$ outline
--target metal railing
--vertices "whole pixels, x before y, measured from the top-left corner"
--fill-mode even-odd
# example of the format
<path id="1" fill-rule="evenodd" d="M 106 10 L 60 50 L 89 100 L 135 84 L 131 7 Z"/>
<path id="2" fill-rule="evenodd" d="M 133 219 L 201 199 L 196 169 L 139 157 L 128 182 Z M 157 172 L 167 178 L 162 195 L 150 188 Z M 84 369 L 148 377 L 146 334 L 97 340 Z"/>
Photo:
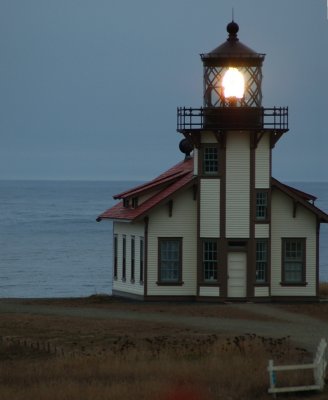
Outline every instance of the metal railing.
<path id="1" fill-rule="evenodd" d="M 288 107 L 256 108 L 249 107 L 219 108 L 207 108 L 177 107 L 177 131 L 182 133 L 196 131 L 207 129 L 230 130 L 239 129 L 269 130 L 283 132 L 288 131 Z"/>

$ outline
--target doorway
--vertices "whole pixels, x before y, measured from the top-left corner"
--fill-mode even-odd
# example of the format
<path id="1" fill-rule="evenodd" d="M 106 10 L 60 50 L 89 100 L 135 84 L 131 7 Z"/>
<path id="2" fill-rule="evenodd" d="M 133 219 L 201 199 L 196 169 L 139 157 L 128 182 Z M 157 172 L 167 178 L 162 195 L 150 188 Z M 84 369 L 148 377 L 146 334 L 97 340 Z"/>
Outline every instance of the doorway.
<path id="1" fill-rule="evenodd" d="M 247 260 L 247 252 L 229 252 L 228 255 L 228 286 L 227 284 L 228 294 L 227 292 L 229 298 L 241 298 L 246 297 L 246 282 Z"/>

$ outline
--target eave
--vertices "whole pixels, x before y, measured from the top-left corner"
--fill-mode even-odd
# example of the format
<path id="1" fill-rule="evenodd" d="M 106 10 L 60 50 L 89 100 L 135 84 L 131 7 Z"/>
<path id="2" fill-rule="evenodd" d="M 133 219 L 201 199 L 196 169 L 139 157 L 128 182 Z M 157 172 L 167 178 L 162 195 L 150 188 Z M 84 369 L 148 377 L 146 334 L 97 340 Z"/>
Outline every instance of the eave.
<path id="1" fill-rule="evenodd" d="M 271 186 L 277 188 L 291 198 L 295 202 L 303 206 L 311 212 L 317 216 L 319 222 L 324 223 L 328 223 L 328 214 L 327 214 L 313 204 L 308 202 L 311 200 L 314 201 L 316 197 L 307 193 L 301 191 L 290 186 L 284 184 L 280 182 L 274 178 L 271 178 Z"/>

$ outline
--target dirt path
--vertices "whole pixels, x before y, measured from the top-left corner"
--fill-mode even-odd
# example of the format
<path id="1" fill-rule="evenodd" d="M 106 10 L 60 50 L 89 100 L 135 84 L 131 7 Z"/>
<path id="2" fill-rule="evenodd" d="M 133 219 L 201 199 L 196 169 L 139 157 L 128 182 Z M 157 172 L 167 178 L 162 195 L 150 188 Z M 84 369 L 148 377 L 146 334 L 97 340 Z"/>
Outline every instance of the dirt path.
<path id="1" fill-rule="evenodd" d="M 302 314 L 291 313 L 273 305 L 255 304 L 229 304 L 221 307 L 226 307 L 235 313 L 237 309 L 242 312 L 255 314 L 255 318 L 250 319 L 228 318 L 194 315 L 189 315 L 147 310 L 143 311 L 141 307 L 135 310 L 130 306 L 124 308 L 88 306 L 63 306 L 51 304 L 40 304 L 31 302 L 27 305 L 25 301 L 12 300 L 0 300 L 0 314 L 24 314 L 83 318 L 90 319 L 115 319 L 150 322 L 180 326 L 196 329 L 203 332 L 214 333 L 240 334 L 251 333 L 275 338 L 289 336 L 298 345 L 312 352 L 314 351 L 321 337 L 328 337 L 328 323 Z M 206 307 L 205 303 L 200 307 Z M 273 320 L 268 320 L 269 316 Z"/>

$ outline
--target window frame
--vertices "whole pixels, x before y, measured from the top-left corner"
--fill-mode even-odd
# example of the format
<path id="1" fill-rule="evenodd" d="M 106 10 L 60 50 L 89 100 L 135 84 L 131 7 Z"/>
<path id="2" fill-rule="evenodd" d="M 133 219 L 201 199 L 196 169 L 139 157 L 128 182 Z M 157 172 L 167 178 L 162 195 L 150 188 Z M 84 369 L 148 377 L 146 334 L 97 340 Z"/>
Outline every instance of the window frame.
<path id="1" fill-rule="evenodd" d="M 158 276 L 157 285 L 168 286 L 179 286 L 183 285 L 182 277 L 183 251 L 183 237 L 158 237 Z M 162 278 L 162 257 L 161 259 L 162 251 L 162 244 L 165 242 L 178 242 L 178 249 L 179 253 L 177 273 L 178 275 L 176 280 L 167 280 Z"/>
<path id="2" fill-rule="evenodd" d="M 259 286 L 264 285 L 268 285 L 269 279 L 269 240 L 266 238 L 258 238 L 260 239 L 256 239 L 255 252 L 255 285 Z M 266 257 L 263 259 L 258 259 L 258 249 L 257 247 L 259 243 L 265 243 L 266 247 Z M 258 272 L 258 267 L 260 263 L 264 263 L 265 264 L 264 269 L 264 276 L 265 274 L 264 280 L 258 280 L 258 276 L 257 278 Z"/>
<path id="3" fill-rule="evenodd" d="M 122 235 L 122 281 L 126 282 L 126 235 Z"/>
<path id="4" fill-rule="evenodd" d="M 203 146 L 202 151 L 202 174 L 207 177 L 215 177 L 219 175 L 219 149 L 218 145 L 209 143 L 205 143 Z M 217 154 L 216 163 L 216 170 L 212 171 L 208 171 L 206 168 L 206 161 L 210 162 L 212 160 L 206 160 L 206 150 L 209 150 L 212 149 L 216 150 L 216 156 Z"/>
<path id="5" fill-rule="evenodd" d="M 255 192 L 255 219 L 256 223 L 268 223 L 270 219 L 270 193 L 269 189 L 256 189 Z M 261 205 L 258 204 L 258 194 L 265 194 L 266 196 L 266 204 L 265 206 Z M 265 211 L 266 215 L 264 217 L 260 216 L 258 216 L 258 211 L 259 207 L 265 207 Z"/>
<path id="6" fill-rule="evenodd" d="M 281 275 L 282 273 L 281 280 L 281 285 L 286 286 L 303 286 L 307 285 L 306 280 L 306 238 L 302 237 L 289 237 L 287 238 L 282 238 L 281 245 L 282 245 L 281 250 Z M 292 241 L 300 243 L 302 252 L 301 257 L 294 259 L 286 260 L 286 247 L 287 243 Z M 294 281 L 286 279 L 286 263 L 301 263 L 300 280 Z"/>
<path id="7" fill-rule="evenodd" d="M 206 238 L 202 239 L 201 262 L 202 274 L 202 282 L 207 285 L 215 285 L 219 284 L 219 246 L 218 241 L 217 239 L 209 238 Z M 216 279 L 206 279 L 205 276 L 205 263 L 207 262 L 211 262 L 216 264 Z M 206 243 L 210 243 L 215 244 L 216 248 L 216 259 L 214 260 L 206 260 L 205 257 L 205 245 Z"/>
<path id="8" fill-rule="evenodd" d="M 135 236 L 133 235 L 131 235 L 130 242 L 130 265 L 131 269 L 130 273 L 131 273 L 130 279 L 131 283 L 134 283 L 135 281 Z"/>
<path id="9" fill-rule="evenodd" d="M 116 234 L 114 234 L 113 247 L 113 279 L 116 280 L 117 280 L 118 276 L 118 235 Z"/>
<path id="10" fill-rule="evenodd" d="M 139 244 L 139 283 L 142 284 L 143 284 L 144 278 L 144 237 L 140 237 Z"/>

